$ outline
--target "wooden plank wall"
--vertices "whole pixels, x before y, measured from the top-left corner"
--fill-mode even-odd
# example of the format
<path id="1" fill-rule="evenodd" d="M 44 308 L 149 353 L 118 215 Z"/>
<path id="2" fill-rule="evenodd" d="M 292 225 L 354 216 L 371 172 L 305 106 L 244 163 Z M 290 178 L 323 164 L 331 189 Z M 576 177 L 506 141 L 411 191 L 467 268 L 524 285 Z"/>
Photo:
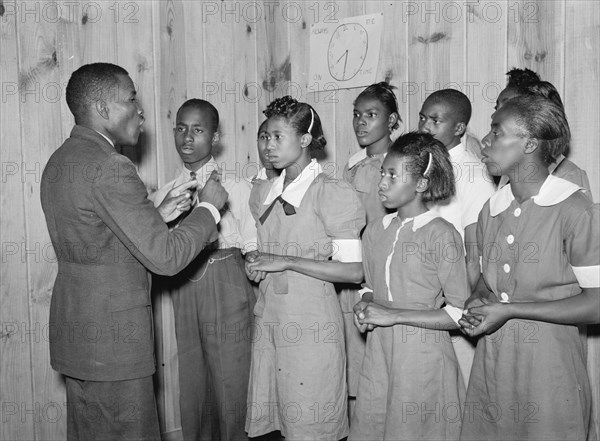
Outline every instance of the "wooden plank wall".
<path id="1" fill-rule="evenodd" d="M 55 2 L 0 0 L 1 148 L 0 239 L 1 243 L 0 292 L 0 439 L 57 440 L 66 438 L 64 380 L 49 367 L 47 315 L 56 266 L 39 202 L 39 179 L 48 157 L 69 134 L 73 121 L 64 100 L 64 87 L 72 71 L 86 62 L 105 61 L 124 65 L 136 83 L 147 120 L 140 145 L 123 150 L 137 165 L 150 193 L 173 177 L 179 164 L 171 138 L 176 110 L 186 98 L 203 97 L 214 103 L 222 115 L 219 161 L 226 169 L 251 174 L 256 162 L 255 134 L 264 109 L 271 100 L 288 93 L 315 106 L 321 117 L 328 141 L 326 169 L 337 172 L 358 148 L 351 130 L 352 102 L 361 89 L 316 92 L 308 77 L 310 59 L 309 34 L 311 25 L 361 14 L 384 13 L 384 26 L 377 81 L 386 79 L 396 86 L 403 124 L 400 131 L 416 128 L 420 104 L 429 93 L 442 87 L 455 87 L 469 95 L 475 109 L 469 131 L 477 137 L 485 136 L 496 97 L 505 82 L 504 72 L 514 66 L 531 68 L 556 85 L 564 99 L 573 134 L 572 160 L 587 169 L 593 189 L 600 188 L 599 150 L 591 140 L 600 139 L 600 57 L 600 3 L 594 0 L 485 0 L 465 2 L 368 0 L 364 1 L 219 1 Z M 158 399 L 162 431 L 176 439 L 179 421 L 176 348 L 170 299 L 167 292 L 157 292 L 154 299 L 157 325 Z M 596 402 L 600 402 L 598 367 L 600 360 L 598 337 L 589 338 L 590 367 Z"/>

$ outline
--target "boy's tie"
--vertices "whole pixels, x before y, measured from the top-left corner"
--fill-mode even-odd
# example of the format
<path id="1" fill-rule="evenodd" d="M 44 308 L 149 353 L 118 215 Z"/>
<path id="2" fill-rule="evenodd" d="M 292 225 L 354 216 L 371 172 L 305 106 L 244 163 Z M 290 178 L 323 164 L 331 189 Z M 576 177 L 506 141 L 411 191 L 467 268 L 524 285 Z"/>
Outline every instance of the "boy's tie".
<path id="1" fill-rule="evenodd" d="M 294 215 L 296 212 L 294 206 L 283 199 L 280 195 L 275 199 L 259 219 L 262 226 L 270 214 L 274 207 L 277 202 L 281 202 L 284 211 L 287 216 Z"/>
<path id="2" fill-rule="evenodd" d="M 197 189 L 191 194 L 192 205 L 189 210 L 184 212 L 179 216 L 175 219 L 167 223 L 167 224 L 170 228 L 178 225 L 191 213 L 194 208 L 198 190 Z M 190 173 L 190 179 L 195 179 L 196 177 L 196 172 L 192 171 Z"/>

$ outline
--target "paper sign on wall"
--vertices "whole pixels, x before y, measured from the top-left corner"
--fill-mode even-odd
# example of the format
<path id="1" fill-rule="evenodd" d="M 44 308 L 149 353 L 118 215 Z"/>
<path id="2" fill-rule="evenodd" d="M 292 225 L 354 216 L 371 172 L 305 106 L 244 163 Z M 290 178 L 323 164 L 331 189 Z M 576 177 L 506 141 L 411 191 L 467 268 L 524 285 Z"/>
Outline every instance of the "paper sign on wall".
<path id="1" fill-rule="evenodd" d="M 320 23 L 312 25 L 310 36 L 310 53 L 309 88 L 313 90 L 330 90 L 334 88 L 352 88 L 366 86 L 375 82 L 380 51 L 383 22 L 383 13 L 341 19 L 336 23 Z"/>

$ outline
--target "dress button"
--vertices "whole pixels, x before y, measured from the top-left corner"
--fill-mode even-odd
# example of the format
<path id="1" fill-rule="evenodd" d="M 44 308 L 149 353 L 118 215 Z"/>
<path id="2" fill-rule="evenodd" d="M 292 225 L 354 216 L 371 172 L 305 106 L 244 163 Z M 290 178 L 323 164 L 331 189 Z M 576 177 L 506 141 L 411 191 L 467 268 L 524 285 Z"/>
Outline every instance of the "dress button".
<path id="1" fill-rule="evenodd" d="M 514 216 L 517 217 L 519 217 L 521 213 L 521 209 L 520 208 L 516 208 L 514 212 Z"/>
<path id="2" fill-rule="evenodd" d="M 514 237 L 511 233 L 511 235 L 508 235 L 506 239 L 508 244 L 511 245 L 514 243 Z"/>
<path id="3" fill-rule="evenodd" d="M 505 273 L 509 273 L 511 268 L 509 264 L 504 264 L 503 269 Z"/>
<path id="4" fill-rule="evenodd" d="M 500 302 L 505 303 L 509 303 L 509 298 L 506 292 L 502 292 L 500 296 Z"/>

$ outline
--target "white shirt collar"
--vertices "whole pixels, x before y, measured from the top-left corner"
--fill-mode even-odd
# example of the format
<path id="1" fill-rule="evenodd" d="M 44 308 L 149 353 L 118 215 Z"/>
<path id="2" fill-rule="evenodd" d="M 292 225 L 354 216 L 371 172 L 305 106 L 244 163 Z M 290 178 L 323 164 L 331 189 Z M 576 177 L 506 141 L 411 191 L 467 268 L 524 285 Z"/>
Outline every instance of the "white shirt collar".
<path id="1" fill-rule="evenodd" d="M 348 167 L 346 168 L 351 169 L 361 161 L 367 158 L 368 156 L 366 152 L 366 148 L 362 148 L 348 159 Z M 384 159 L 387 154 L 387 152 L 382 154 Z"/>
<path id="2" fill-rule="evenodd" d="M 299 207 L 304 195 L 315 178 L 323 171 L 321 165 L 314 159 L 312 159 L 309 165 L 304 168 L 296 179 L 292 182 L 283 191 L 283 186 L 286 173 L 284 169 L 281 174 L 273 183 L 265 201 L 264 200 L 264 205 L 270 205 L 280 194 L 284 200 L 297 208 Z"/>
<path id="3" fill-rule="evenodd" d="M 532 197 L 532 199 L 536 205 L 546 207 L 555 205 L 565 200 L 574 193 L 582 189 L 582 188 L 568 181 L 550 174 L 544 182 L 537 195 Z M 512 192 L 510 184 L 507 184 L 495 193 L 490 199 L 490 215 L 494 217 L 506 210 L 515 198 Z"/>
<path id="4" fill-rule="evenodd" d="M 211 157 L 208 162 L 195 172 L 197 181 L 203 186 L 205 185 L 209 178 L 213 170 L 220 170 L 217 163 L 211 155 Z M 182 174 L 187 176 L 188 180 L 192 171 L 184 166 L 186 165 L 182 163 L 180 167 Z"/>
<path id="5" fill-rule="evenodd" d="M 114 149 L 115 145 L 112 140 L 107 137 L 107 136 L 102 133 L 98 131 L 95 131 L 108 141 L 110 145 L 111 145 Z"/>
<path id="6" fill-rule="evenodd" d="M 253 179 L 254 180 L 268 180 L 266 170 L 263 166 L 262 168 L 260 168 L 257 174 Z"/>
<path id="7" fill-rule="evenodd" d="M 413 218 L 408 218 L 403 221 L 401 226 L 402 226 L 411 221 L 413 221 L 412 231 L 415 232 L 422 227 L 426 225 L 431 221 L 436 218 L 440 217 L 440 214 L 436 211 L 432 210 L 428 210 L 428 211 L 417 216 Z M 391 223 L 393 219 L 397 217 L 399 213 L 395 212 L 387 215 L 383 217 L 382 222 L 385 230 L 387 229 Z"/>
<path id="8" fill-rule="evenodd" d="M 462 145 L 464 144 L 460 143 L 448 151 L 450 157 L 454 157 L 459 155 L 463 153 L 467 149 Z"/>

